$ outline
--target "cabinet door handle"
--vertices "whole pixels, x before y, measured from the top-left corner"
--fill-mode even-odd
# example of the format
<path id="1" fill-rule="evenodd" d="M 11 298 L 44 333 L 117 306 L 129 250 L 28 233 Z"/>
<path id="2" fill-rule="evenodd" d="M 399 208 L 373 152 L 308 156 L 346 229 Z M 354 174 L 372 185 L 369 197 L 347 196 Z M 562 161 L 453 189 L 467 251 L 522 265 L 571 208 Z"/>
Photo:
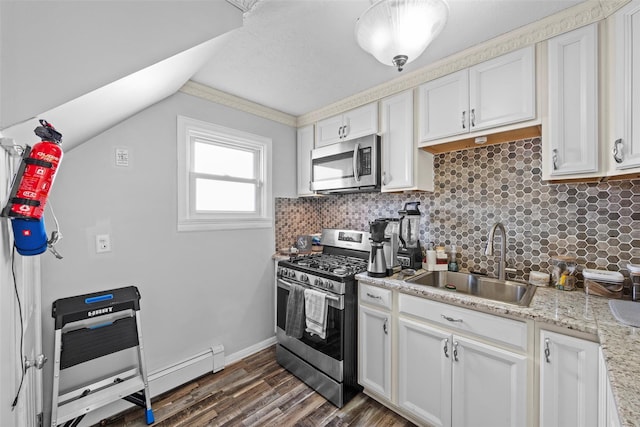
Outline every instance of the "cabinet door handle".
<path id="1" fill-rule="evenodd" d="M 614 143 L 614 147 L 612 151 L 614 159 L 618 164 L 623 162 L 623 150 L 624 146 L 622 142 L 622 139 L 617 139 Z"/>
<path id="2" fill-rule="evenodd" d="M 382 185 L 387 185 L 386 174 L 386 173 L 384 170 L 382 173 Z"/>
<path id="3" fill-rule="evenodd" d="M 461 319 L 455 319 L 451 317 L 447 316 L 443 314 L 442 313 L 441 317 L 450 322 L 463 322 L 463 320 Z"/>
<path id="4" fill-rule="evenodd" d="M 343 134 L 344 126 L 340 126 L 338 133 L 339 134 L 339 138 L 341 139 L 345 136 Z"/>
<path id="5" fill-rule="evenodd" d="M 458 360 L 458 343 L 459 342 L 455 341 L 453 343 L 453 360 L 457 362 Z"/>
<path id="6" fill-rule="evenodd" d="M 383 330 L 386 336 L 387 334 L 388 336 L 388 328 L 387 323 L 388 325 L 388 320 L 386 317 L 383 325 Z"/>
<path id="7" fill-rule="evenodd" d="M 546 338 L 545 341 L 545 347 L 544 351 L 545 359 L 546 363 L 550 363 L 550 342 L 549 338 Z"/>
<path id="8" fill-rule="evenodd" d="M 470 117 L 471 121 L 471 127 L 475 127 L 475 108 L 471 109 Z"/>
<path id="9" fill-rule="evenodd" d="M 449 358 L 448 349 L 448 339 L 447 337 L 444 341 L 444 345 L 443 349 L 445 357 L 448 358 Z"/>
<path id="10" fill-rule="evenodd" d="M 461 119 L 462 129 L 466 129 L 466 111 L 462 111 L 462 117 Z"/>
<path id="11" fill-rule="evenodd" d="M 558 168 L 558 163 L 557 165 L 558 157 L 558 150 L 554 148 L 552 151 L 552 162 L 553 170 L 557 170 Z"/>

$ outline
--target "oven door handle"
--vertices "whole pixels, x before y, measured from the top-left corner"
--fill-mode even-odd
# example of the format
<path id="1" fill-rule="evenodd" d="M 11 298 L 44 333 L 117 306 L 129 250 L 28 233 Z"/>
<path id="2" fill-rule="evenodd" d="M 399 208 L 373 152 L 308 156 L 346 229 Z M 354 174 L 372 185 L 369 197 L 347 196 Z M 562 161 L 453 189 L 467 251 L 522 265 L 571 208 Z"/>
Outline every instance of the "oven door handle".
<path id="1" fill-rule="evenodd" d="M 312 289 L 316 290 L 325 294 L 326 299 L 336 304 L 337 308 L 342 309 L 344 304 L 342 296 L 335 296 L 317 289 L 313 288 L 314 287 L 298 284 L 306 289 Z M 284 289 L 289 290 L 294 283 L 283 278 L 278 278 L 278 286 Z M 281 284 L 285 285 L 287 286 L 282 286 Z"/>

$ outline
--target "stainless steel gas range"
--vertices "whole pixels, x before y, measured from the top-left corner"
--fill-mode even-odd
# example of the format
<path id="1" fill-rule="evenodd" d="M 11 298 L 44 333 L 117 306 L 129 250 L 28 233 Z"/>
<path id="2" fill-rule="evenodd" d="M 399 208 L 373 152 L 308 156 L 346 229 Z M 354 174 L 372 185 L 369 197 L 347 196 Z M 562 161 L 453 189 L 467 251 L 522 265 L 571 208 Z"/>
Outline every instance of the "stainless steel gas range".
<path id="1" fill-rule="evenodd" d="M 362 389 L 357 382 L 357 295 L 355 274 L 366 271 L 370 247 L 369 232 L 332 229 L 324 229 L 321 238 L 323 253 L 295 257 L 278 263 L 277 278 L 277 343 L 276 353 L 278 363 L 297 376 L 336 406 L 340 408 Z M 323 339 L 317 334 L 305 330 L 301 337 L 297 338 L 286 334 L 287 308 L 290 301 L 289 296 L 293 285 L 323 293 L 327 304 L 326 335 Z"/>

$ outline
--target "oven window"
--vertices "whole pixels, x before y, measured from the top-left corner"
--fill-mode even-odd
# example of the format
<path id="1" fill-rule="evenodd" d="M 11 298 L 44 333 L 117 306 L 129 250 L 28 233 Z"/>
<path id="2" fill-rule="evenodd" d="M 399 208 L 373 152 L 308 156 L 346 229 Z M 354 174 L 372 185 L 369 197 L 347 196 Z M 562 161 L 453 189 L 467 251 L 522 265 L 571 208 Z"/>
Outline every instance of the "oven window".
<path id="1" fill-rule="evenodd" d="M 312 335 L 306 332 L 300 340 L 307 345 L 337 360 L 342 361 L 344 356 L 343 339 L 343 334 L 344 310 L 340 310 L 330 306 L 329 305 L 327 317 L 327 330 L 326 339 L 322 339 L 316 335 Z M 280 329 L 285 330 L 287 303 L 289 294 L 288 290 L 278 287 L 277 290 L 278 294 L 277 299 L 277 324 Z"/>

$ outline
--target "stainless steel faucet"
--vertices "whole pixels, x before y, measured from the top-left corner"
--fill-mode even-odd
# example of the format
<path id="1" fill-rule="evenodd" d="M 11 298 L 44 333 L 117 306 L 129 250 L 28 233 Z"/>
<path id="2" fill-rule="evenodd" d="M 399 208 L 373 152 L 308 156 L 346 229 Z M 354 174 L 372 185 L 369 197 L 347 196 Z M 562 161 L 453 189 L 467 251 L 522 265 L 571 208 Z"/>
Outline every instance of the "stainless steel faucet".
<path id="1" fill-rule="evenodd" d="M 501 238 L 500 258 L 499 265 L 498 280 L 505 280 L 506 278 L 506 232 L 504 227 L 502 223 L 498 222 L 491 227 L 489 232 L 487 245 L 485 251 L 486 256 L 494 256 L 494 245 L 495 233 L 496 229 L 499 229 Z"/>

